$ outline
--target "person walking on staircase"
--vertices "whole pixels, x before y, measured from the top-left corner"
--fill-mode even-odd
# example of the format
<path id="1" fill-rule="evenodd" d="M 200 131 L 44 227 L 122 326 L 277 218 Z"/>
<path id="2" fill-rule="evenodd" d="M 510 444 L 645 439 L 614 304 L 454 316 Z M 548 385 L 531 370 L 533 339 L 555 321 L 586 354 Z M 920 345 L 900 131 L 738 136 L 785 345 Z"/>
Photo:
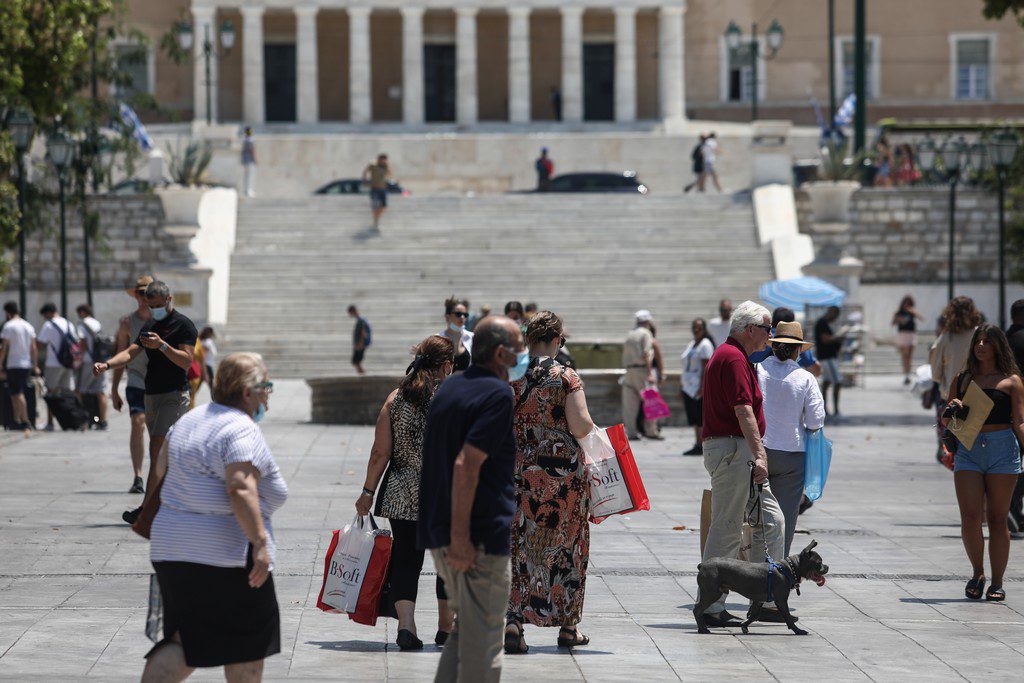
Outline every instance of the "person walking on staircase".
<path id="1" fill-rule="evenodd" d="M 627 336 L 624 343 L 622 360 L 625 371 L 622 386 L 622 400 L 623 422 L 628 438 L 635 439 L 639 438 L 637 427 L 637 417 L 642 405 L 641 392 L 648 386 L 656 385 L 657 381 L 654 364 L 654 338 L 651 330 L 652 316 L 649 310 L 644 309 L 636 312 L 635 316 L 636 326 Z M 655 421 L 643 420 L 644 437 L 654 439 L 662 439 Z"/>
<path id="2" fill-rule="evenodd" d="M 354 305 L 350 305 L 347 310 L 349 316 L 355 319 L 356 321 L 353 331 L 353 353 L 351 362 L 359 375 L 364 375 L 365 371 L 362 366 L 363 359 L 367 348 L 371 342 L 371 329 L 369 324 L 366 319 L 359 314 L 358 308 Z"/>
<path id="3" fill-rule="evenodd" d="M 713 318 L 708 322 L 707 331 L 711 337 L 716 347 L 725 343 L 729 336 L 731 323 L 730 319 L 733 311 L 733 305 L 729 299 L 722 299 L 719 304 L 719 316 Z"/>
<path id="4" fill-rule="evenodd" d="M 703 163 L 703 168 L 699 183 L 699 191 L 704 192 L 706 183 L 708 177 L 710 177 L 714 184 L 717 191 L 721 194 L 722 190 L 717 173 L 716 167 L 719 150 L 716 133 L 710 132 L 702 145 Z"/>
<path id="5" fill-rule="evenodd" d="M 367 166 L 362 175 L 363 182 L 369 182 L 370 188 L 370 196 L 374 230 L 379 230 L 379 221 L 387 207 L 388 182 L 392 177 L 387 155 L 382 153 L 378 155 L 376 162 Z"/>
<path id="6" fill-rule="evenodd" d="M 253 132 L 251 127 L 246 127 L 244 133 L 241 152 L 241 162 L 243 167 L 244 197 L 255 197 L 256 155 L 255 146 L 253 140 Z"/>
<path id="7" fill-rule="evenodd" d="M 140 354 L 123 367 L 115 368 L 112 379 L 111 402 L 114 409 L 120 412 L 126 400 L 129 408 L 130 426 L 130 455 L 135 477 L 129 493 L 145 493 L 142 470 L 145 448 L 146 415 L 145 398 L 145 381 L 148 359 L 146 354 Z M 115 340 L 115 354 L 125 351 L 139 335 L 143 327 L 153 318 L 145 298 L 146 287 L 153 282 L 153 278 L 146 274 L 137 278 L 134 289 L 127 291 L 136 301 L 136 310 L 121 318 Z M 126 369 L 128 378 L 123 401 L 119 393 L 120 381 Z"/>
<path id="8" fill-rule="evenodd" d="M 691 154 L 692 164 L 692 171 L 694 175 L 694 180 L 684 187 L 684 193 L 687 193 L 696 187 L 700 193 L 704 191 L 702 180 L 704 172 L 704 146 L 707 136 L 701 132 L 698 142 L 693 149 Z"/>
<path id="9" fill-rule="evenodd" d="M 554 166 L 552 161 L 549 156 L 547 146 L 541 149 L 540 155 L 535 162 L 535 169 L 537 176 L 537 192 L 546 192 L 550 189 Z"/>

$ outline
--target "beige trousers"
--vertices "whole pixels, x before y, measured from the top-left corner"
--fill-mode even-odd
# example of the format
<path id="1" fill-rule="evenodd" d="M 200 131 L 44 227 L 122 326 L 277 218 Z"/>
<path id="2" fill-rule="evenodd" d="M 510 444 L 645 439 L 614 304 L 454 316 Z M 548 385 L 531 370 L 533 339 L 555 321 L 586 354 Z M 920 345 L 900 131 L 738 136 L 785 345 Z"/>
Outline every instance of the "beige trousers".
<path id="1" fill-rule="evenodd" d="M 447 547 L 431 550 L 437 572 L 444 582 L 448 598 L 448 606 L 456 613 L 456 624 L 444 647 L 434 683 L 486 683 L 499 681 L 501 676 L 505 619 L 510 591 L 511 567 L 509 556 L 486 554 L 479 548 L 474 568 L 466 572 L 452 571 L 444 560 L 447 551 Z"/>
<path id="2" fill-rule="evenodd" d="M 626 368 L 622 386 L 622 401 L 623 421 L 627 437 L 634 440 L 638 437 L 636 429 L 637 417 L 643 402 L 640 394 L 646 387 L 648 374 L 646 368 Z M 656 435 L 658 431 L 657 421 L 643 420 L 643 427 L 645 435 Z"/>
<path id="3" fill-rule="evenodd" d="M 712 491 L 712 518 L 703 554 L 704 560 L 716 557 L 736 558 L 741 545 L 742 527 L 746 510 L 755 505 L 756 497 L 750 497 L 750 466 L 753 456 L 744 437 L 717 437 L 703 440 L 704 466 L 711 477 Z M 761 495 L 761 505 L 764 523 L 754 528 L 753 545 L 748 556 L 755 562 L 764 562 L 765 540 L 773 560 L 780 561 L 785 555 L 785 518 L 768 482 L 764 483 Z M 718 601 L 705 611 L 715 615 L 725 609 L 725 601 L 728 594 L 724 593 Z"/>

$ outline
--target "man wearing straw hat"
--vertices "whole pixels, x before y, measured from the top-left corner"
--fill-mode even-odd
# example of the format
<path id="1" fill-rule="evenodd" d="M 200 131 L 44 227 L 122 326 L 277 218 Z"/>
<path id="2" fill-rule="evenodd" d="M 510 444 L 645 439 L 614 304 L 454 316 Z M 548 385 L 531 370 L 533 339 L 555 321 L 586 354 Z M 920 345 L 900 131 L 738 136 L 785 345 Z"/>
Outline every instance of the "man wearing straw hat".
<path id="1" fill-rule="evenodd" d="M 805 430 L 817 430 L 823 426 L 825 414 L 823 397 L 814 376 L 800 367 L 796 358 L 814 345 L 805 341 L 802 326 L 797 322 L 778 322 L 771 343 L 771 356 L 757 365 L 758 383 L 764 398 L 766 429 L 763 440 L 768 458 L 769 483 L 785 519 L 785 551 L 783 556 L 788 556 L 793 539 L 804 487 L 805 453 Z"/>

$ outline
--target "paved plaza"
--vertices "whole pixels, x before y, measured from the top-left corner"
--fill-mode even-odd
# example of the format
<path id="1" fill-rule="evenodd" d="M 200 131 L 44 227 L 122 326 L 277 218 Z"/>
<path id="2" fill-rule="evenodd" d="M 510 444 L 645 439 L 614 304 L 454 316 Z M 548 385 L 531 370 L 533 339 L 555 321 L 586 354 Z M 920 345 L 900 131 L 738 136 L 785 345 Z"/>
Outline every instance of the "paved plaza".
<path id="1" fill-rule="evenodd" d="M 699 637 L 692 618 L 698 550 L 699 500 L 707 479 L 700 460 L 677 455 L 691 444 L 692 430 L 667 430 L 668 440 L 633 445 L 654 509 L 608 520 L 594 529 L 583 628 L 593 643 L 570 654 L 555 647 L 556 631 L 526 627 L 529 654 L 505 659 L 505 680 L 902 680 L 1019 680 L 1024 667 L 1024 541 L 1014 542 L 1004 604 L 966 601 L 962 592 L 969 568 L 962 550 L 951 474 L 935 463 L 932 419 L 893 377 L 869 377 L 867 388 L 844 392 L 844 424 L 827 429 L 837 448 L 826 496 L 801 518 L 795 545 L 814 539 L 832 571 L 824 588 L 807 585 L 793 601 L 807 637 L 792 636 L 783 625 L 757 625 L 744 637 L 737 628 Z M 147 545 L 120 521 L 120 514 L 140 499 L 125 493 L 130 483 L 126 416 L 117 415 L 109 433 L 4 435 L 0 452 L 0 679 L 138 679 L 149 643 L 144 634 L 149 567 Z M 373 429 L 308 424 L 309 394 L 301 382 L 279 382 L 264 429 L 291 490 L 290 499 L 274 520 L 279 550 L 275 578 L 282 615 L 282 653 L 267 661 L 267 679 L 431 680 L 440 652 L 430 643 L 422 652 L 400 653 L 394 643 L 396 622 L 382 619 L 374 629 L 315 609 L 328 532 L 349 522 L 363 478 Z M 430 641 L 437 624 L 430 561 L 420 582 L 419 634 Z M 196 673 L 195 679 L 223 680 L 220 670 Z M 730 610 L 744 613 L 741 600 L 731 600 Z"/>

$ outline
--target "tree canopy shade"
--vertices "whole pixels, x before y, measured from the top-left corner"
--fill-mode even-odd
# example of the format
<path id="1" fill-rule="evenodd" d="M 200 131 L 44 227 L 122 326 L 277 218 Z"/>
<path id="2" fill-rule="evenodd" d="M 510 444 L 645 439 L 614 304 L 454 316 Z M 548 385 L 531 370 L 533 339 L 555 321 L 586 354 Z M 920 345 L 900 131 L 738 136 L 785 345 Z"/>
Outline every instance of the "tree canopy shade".
<path id="1" fill-rule="evenodd" d="M 1013 14 L 1019 23 L 1024 27 L 1024 0 L 983 0 L 983 12 L 985 17 L 989 19 L 1000 19 L 1009 13 Z"/>

